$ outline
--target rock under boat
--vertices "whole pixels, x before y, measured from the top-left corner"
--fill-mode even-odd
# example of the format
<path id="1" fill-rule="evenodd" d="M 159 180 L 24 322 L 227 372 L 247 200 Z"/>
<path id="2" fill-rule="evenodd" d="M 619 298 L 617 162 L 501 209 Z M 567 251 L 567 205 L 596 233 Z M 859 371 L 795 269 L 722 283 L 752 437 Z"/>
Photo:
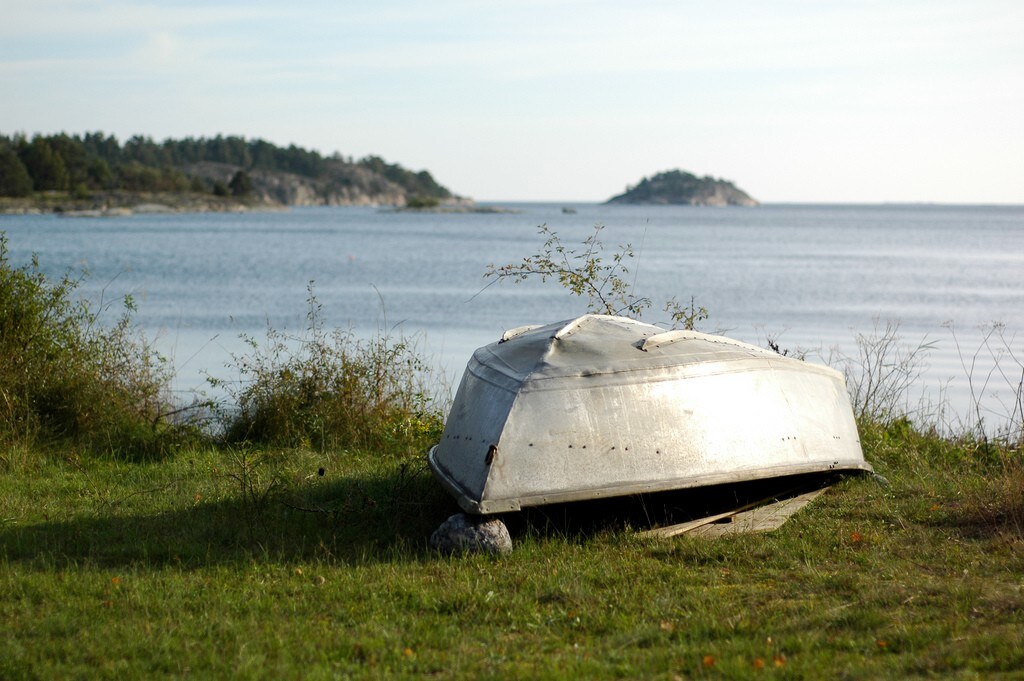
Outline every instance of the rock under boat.
<path id="1" fill-rule="evenodd" d="M 508 330 L 500 340 L 476 350 L 464 373 L 440 442 L 428 452 L 429 465 L 437 478 L 467 513 L 498 514 L 538 505 L 706 486 L 808 473 L 873 470 L 864 459 L 844 380 L 840 372 L 723 337 L 685 330 L 668 331 L 624 317 L 590 314 L 554 324 Z"/>

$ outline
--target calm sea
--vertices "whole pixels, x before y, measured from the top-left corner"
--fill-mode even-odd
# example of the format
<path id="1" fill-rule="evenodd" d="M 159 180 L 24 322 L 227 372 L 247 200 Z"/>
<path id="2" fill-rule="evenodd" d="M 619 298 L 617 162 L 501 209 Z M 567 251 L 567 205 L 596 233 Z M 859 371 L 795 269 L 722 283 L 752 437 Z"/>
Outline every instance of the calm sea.
<path id="1" fill-rule="evenodd" d="M 176 364 L 179 390 L 205 387 L 205 374 L 231 379 L 230 354 L 244 350 L 239 333 L 262 335 L 268 323 L 279 329 L 301 330 L 305 322 L 307 286 L 311 280 L 326 323 L 368 335 L 383 327 L 419 335 L 425 354 L 454 384 L 474 348 L 497 339 L 506 328 L 570 318 L 586 309 L 555 284 L 491 285 L 482 277 L 487 265 L 514 262 L 540 249 L 539 224 L 549 225 L 567 245 L 578 244 L 599 224 L 609 253 L 629 242 L 636 252 L 630 275 L 637 293 L 659 301 L 674 296 L 707 307 L 711 315 L 702 328 L 761 345 L 772 337 L 781 347 L 827 357 L 835 349 L 854 354 L 856 334 L 871 334 L 878 324 L 897 322 L 908 347 L 933 342 L 918 390 L 934 402 L 945 396 L 962 415 L 981 393 L 995 418 L 1009 409 L 1010 388 L 1020 382 L 1024 326 L 1024 206 L 912 206 L 766 205 L 755 209 L 545 204 L 504 204 L 514 212 L 449 214 L 399 212 L 369 208 L 307 208 L 256 214 L 147 215 L 106 219 L 45 216 L 0 216 L 0 230 L 8 235 L 11 262 L 24 263 L 37 253 L 44 270 L 54 275 L 85 268 L 89 273 L 80 290 L 95 301 L 115 302 L 129 292 L 138 301 L 138 324 Z M 983 339 L 993 323 L 1005 325 L 1000 334 L 1017 359 L 1004 356 L 994 374 L 992 356 L 1003 344 Z M 645 315 L 645 321 L 661 322 L 660 305 Z"/>

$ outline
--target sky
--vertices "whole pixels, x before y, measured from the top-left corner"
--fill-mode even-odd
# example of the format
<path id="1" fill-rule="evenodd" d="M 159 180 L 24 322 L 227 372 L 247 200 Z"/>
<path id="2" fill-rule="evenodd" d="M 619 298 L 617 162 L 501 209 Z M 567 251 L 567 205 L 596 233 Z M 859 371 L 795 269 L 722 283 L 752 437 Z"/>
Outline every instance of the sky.
<path id="1" fill-rule="evenodd" d="M 236 135 L 358 158 L 372 153 L 416 171 L 425 169 L 454 192 L 483 201 L 602 201 L 655 173 L 676 168 L 730 180 L 762 202 L 849 202 L 1024 203 L 1024 3 L 1019 0 L 843 0 L 598 1 L 276 0 L 0 0 L 0 134 L 106 132 L 123 141 L 136 134 L 160 139 Z"/>

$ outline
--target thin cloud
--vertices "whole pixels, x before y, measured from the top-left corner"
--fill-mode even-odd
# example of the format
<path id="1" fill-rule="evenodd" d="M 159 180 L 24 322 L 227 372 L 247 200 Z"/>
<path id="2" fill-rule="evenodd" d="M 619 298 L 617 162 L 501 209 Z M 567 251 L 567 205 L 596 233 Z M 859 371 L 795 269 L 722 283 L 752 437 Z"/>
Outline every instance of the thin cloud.
<path id="1" fill-rule="evenodd" d="M 938 198 L 1020 194 L 1007 179 L 1023 173 L 1019 125 L 1024 109 L 1024 5 L 1006 0 L 935 0 L 827 2 L 727 0 L 717 3 L 565 0 L 390 2 L 382 6 L 334 2 L 117 0 L 0 0 L 0 91 L 16 94 L 0 101 L 0 120 L 12 129 L 73 132 L 98 127 L 122 134 L 244 134 L 331 151 L 380 153 L 398 161 L 444 171 L 454 189 L 483 198 L 537 198 L 538 186 L 551 196 L 598 196 L 644 174 L 678 165 L 699 172 L 770 181 L 772 197 L 750 187 L 761 199 L 796 198 L 827 183 L 860 192 L 866 167 L 918 167 L 921 186 L 934 186 Z M 976 168 L 968 178 L 956 169 Z"/>

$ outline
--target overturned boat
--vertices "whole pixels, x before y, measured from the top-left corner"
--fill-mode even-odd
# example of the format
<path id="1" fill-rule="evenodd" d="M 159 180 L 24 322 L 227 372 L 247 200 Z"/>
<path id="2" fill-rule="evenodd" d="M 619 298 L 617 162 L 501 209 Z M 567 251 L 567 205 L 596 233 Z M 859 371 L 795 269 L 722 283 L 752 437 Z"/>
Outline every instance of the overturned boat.
<path id="1" fill-rule="evenodd" d="M 739 482 L 799 474 L 836 471 L 872 471 L 863 456 L 843 377 L 839 372 L 726 338 L 685 330 L 668 331 L 627 318 L 592 314 L 545 326 L 523 327 L 506 332 L 501 340 L 478 349 L 466 368 L 441 439 L 428 455 L 430 469 L 466 512 L 480 514 L 500 513 L 538 505 Z"/>

